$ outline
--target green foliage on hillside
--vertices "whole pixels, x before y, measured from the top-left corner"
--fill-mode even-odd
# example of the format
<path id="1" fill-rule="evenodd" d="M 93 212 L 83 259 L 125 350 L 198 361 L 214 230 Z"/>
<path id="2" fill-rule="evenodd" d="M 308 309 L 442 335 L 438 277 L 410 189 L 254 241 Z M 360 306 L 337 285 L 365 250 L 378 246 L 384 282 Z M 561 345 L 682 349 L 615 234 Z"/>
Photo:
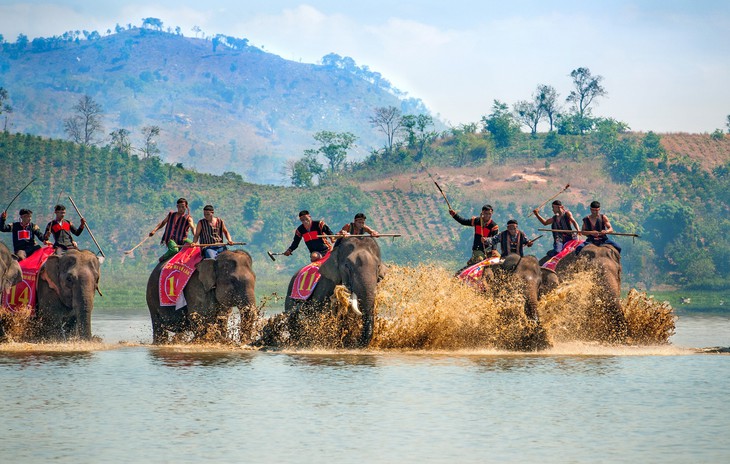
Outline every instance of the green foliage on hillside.
<path id="1" fill-rule="evenodd" d="M 458 225 L 449 217 L 442 199 L 422 170 L 419 156 L 429 168 L 456 166 L 468 177 L 471 170 L 490 166 L 523 166 L 533 164 L 584 166 L 596 175 L 590 181 L 599 200 L 610 191 L 617 193 L 609 214 L 615 230 L 642 234 L 634 243 L 622 237 L 624 274 L 627 284 L 641 283 L 651 288 L 664 283 L 689 288 L 725 288 L 730 277 L 730 243 L 723 232 L 730 226 L 730 165 L 727 161 L 709 172 L 689 157 L 668 157 L 657 143 L 657 135 L 599 131 L 586 136 L 538 135 L 520 134 L 510 148 L 497 149 L 489 133 L 463 130 L 441 135 L 424 150 L 419 146 L 397 148 L 392 154 L 374 153 L 361 163 L 351 163 L 321 186 L 307 188 L 281 187 L 248 183 L 230 171 L 218 177 L 183 168 L 180 164 L 162 163 L 156 156 L 144 159 L 110 148 L 89 147 L 31 135 L 0 133 L 0 175 L 6 202 L 31 179 L 37 179 L 8 211 L 12 219 L 21 207 L 33 209 L 35 222 L 42 227 L 53 218 L 53 205 L 60 202 L 69 206 L 69 219 L 79 222 L 67 199 L 72 196 L 108 257 L 104 265 L 103 289 L 113 303 L 143 306 L 146 278 L 164 249 L 158 244 L 160 233 L 127 257 L 123 253 L 145 238 L 181 196 L 188 199 L 195 222 L 202 217 L 203 205 L 214 204 L 217 215 L 225 219 L 234 240 L 247 242 L 259 279 L 259 292 L 283 292 L 290 275 L 307 261 L 304 245 L 291 257 L 271 262 L 265 251 L 282 252 L 291 242 L 299 210 L 308 209 L 315 219 L 325 219 L 335 232 L 358 212 L 366 212 L 369 223 L 382 232 L 403 233 L 403 239 L 381 241 L 385 260 L 401 264 L 434 261 L 456 270 L 468 257 L 473 230 Z M 509 217 L 526 218 L 539 201 L 531 200 L 533 184 L 516 184 L 492 201 L 501 227 Z M 616 180 L 611 180 L 613 149 L 627 143 L 644 156 L 642 168 Z M 461 185 L 448 185 L 449 200 L 466 216 L 478 211 L 484 198 Z M 412 172 L 412 178 L 424 178 L 426 187 L 393 187 L 364 191 L 360 184 Z M 578 218 L 588 214 L 587 204 L 564 201 Z M 550 238 L 544 238 L 530 252 L 539 256 L 548 249 Z M 86 233 L 78 239 L 83 248 L 96 249 Z M 530 234 L 539 226 L 525 219 L 520 226 Z M 2 234 L 2 240 L 10 246 L 10 234 Z M 550 195 L 538 192 L 539 199 Z"/>
<path id="2" fill-rule="evenodd" d="M 102 139 L 119 130 L 127 130 L 135 146 L 143 146 L 141 128 L 158 126 L 160 156 L 167 161 L 218 174 L 228 171 L 240 172 L 247 179 L 270 183 L 282 183 L 281 170 L 286 160 L 296 157 L 311 146 L 312 135 L 320 131 L 334 130 L 353 133 L 358 139 L 358 147 L 350 156 L 361 157 L 380 144 L 379 136 L 368 123 L 368 118 L 375 107 L 394 105 L 406 113 L 420 114 L 428 111 L 419 100 L 408 98 L 377 72 L 356 64 L 352 58 L 329 54 L 318 65 L 289 61 L 250 45 L 246 39 L 217 35 L 205 38 L 184 37 L 179 30 L 166 32 L 157 18 L 144 18 L 142 27 L 119 27 L 103 36 L 94 31 L 72 31 L 56 37 L 18 40 L 14 43 L 0 41 L 0 84 L 10 95 L 13 115 L 4 114 L 0 129 L 38 134 L 46 137 L 65 138 L 64 121 L 68 119 L 80 97 L 87 95 L 101 106 L 103 130 L 98 134 Z"/>

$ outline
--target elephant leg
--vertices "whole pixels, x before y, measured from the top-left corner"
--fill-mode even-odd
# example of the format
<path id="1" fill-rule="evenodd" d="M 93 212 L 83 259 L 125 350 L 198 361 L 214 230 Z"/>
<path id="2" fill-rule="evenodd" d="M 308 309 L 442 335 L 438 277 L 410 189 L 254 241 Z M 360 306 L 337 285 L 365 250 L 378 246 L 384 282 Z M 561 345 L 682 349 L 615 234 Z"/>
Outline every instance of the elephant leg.
<path id="1" fill-rule="evenodd" d="M 628 335 L 628 325 L 624 314 L 619 304 L 611 305 L 606 310 L 608 316 L 610 327 L 610 337 L 614 342 L 619 343 L 625 342 Z"/>
<path id="2" fill-rule="evenodd" d="M 254 333 L 258 316 L 257 307 L 249 305 L 239 309 L 240 317 L 240 341 L 244 344 L 250 344 L 254 338 L 255 334 Z"/>
<path id="3" fill-rule="evenodd" d="M 161 344 L 167 341 L 166 331 L 163 326 L 158 313 L 152 313 L 151 318 L 153 334 L 153 344 Z"/>
<path id="4" fill-rule="evenodd" d="M 360 338 L 359 343 L 359 347 L 363 348 L 367 347 L 372 339 L 374 330 L 374 313 L 371 311 L 367 311 L 363 313 L 363 324 Z"/>

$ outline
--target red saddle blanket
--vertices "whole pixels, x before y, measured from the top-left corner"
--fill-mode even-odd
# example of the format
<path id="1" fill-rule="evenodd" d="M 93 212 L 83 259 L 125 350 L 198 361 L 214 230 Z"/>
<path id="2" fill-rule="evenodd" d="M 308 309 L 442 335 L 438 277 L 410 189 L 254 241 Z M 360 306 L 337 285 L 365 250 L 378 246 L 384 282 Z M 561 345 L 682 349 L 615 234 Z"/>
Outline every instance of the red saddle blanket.
<path id="1" fill-rule="evenodd" d="M 12 311 L 16 311 L 24 307 L 29 307 L 34 313 L 36 304 L 36 290 L 38 274 L 40 270 L 54 250 L 52 246 L 47 246 L 40 249 L 27 258 L 19 262 L 22 273 L 22 281 L 2 293 L 2 306 Z"/>
<path id="2" fill-rule="evenodd" d="M 501 259 L 498 257 L 490 257 L 466 268 L 457 274 L 457 278 L 471 286 L 481 290 L 484 290 L 483 278 L 484 268 L 500 263 Z"/>
<path id="3" fill-rule="evenodd" d="M 194 272 L 198 263 L 203 259 L 200 247 L 191 247 L 186 245 L 164 265 L 161 271 L 159 281 L 159 297 L 161 306 L 175 306 L 178 299 L 182 293 L 184 288 L 191 276 Z"/>
<path id="4" fill-rule="evenodd" d="M 555 272 L 555 268 L 558 263 L 564 257 L 575 250 L 584 240 L 582 239 L 574 239 L 576 240 L 571 240 L 565 243 L 562 251 L 551 258 L 542 265 L 542 267 L 550 270 Z"/>
<path id="5" fill-rule="evenodd" d="M 313 291 L 321 277 L 319 270 L 320 266 L 326 262 L 330 255 L 329 251 L 324 257 L 317 261 L 311 263 L 307 265 L 300 270 L 295 278 L 290 297 L 293 299 L 302 300 L 307 300 L 311 296 Z"/>

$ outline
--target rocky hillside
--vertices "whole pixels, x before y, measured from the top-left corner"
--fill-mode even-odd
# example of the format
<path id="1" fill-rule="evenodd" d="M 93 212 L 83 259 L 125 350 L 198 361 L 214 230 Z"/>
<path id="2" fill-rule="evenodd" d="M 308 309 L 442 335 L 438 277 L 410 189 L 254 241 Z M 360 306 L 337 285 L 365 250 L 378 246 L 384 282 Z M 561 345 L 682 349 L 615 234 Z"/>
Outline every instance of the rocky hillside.
<path id="1" fill-rule="evenodd" d="M 418 114 L 426 111 L 420 101 L 409 99 L 379 74 L 359 66 L 350 58 L 330 54 L 318 65 L 289 61 L 249 45 L 246 39 L 218 36 L 211 39 L 198 39 L 152 29 L 131 27 L 105 36 L 91 33 L 85 41 L 66 33 L 64 37 L 38 38 L 29 43 L 0 43 L 0 86 L 8 91 L 13 112 L 2 114 L 10 132 L 30 133 L 55 138 L 66 138 L 63 121 L 74 113 L 72 108 L 84 94 L 91 96 L 103 109 L 103 139 L 116 129 L 130 130 L 134 147 L 142 146 L 141 127 L 155 125 L 160 127 L 159 146 L 163 160 L 210 173 L 236 172 L 253 182 L 280 183 L 283 178 L 281 172 L 286 160 L 301 157 L 304 150 L 314 147 L 313 135 L 319 131 L 351 132 L 359 138 L 350 158 L 357 159 L 383 145 L 384 139 L 368 122 L 376 107 L 396 106 L 406 114 Z"/>

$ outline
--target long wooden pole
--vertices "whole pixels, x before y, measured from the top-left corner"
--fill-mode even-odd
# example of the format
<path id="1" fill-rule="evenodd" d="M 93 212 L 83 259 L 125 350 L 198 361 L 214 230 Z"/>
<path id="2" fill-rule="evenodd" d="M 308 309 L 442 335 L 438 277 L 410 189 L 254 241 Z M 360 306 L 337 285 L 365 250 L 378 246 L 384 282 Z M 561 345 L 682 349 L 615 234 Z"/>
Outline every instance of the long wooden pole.
<path id="1" fill-rule="evenodd" d="M 192 243 L 180 245 L 176 245 L 177 248 L 181 248 L 185 246 L 205 248 L 205 247 L 222 246 L 226 246 L 245 245 L 248 243 L 244 242 L 233 242 L 229 243 L 225 242 L 226 243 L 223 242 L 219 243 L 214 243 L 206 244 Z"/>
<path id="2" fill-rule="evenodd" d="M 359 237 L 368 237 L 372 238 L 389 237 L 401 237 L 401 234 L 378 234 L 378 236 L 373 236 L 369 234 L 350 234 L 346 235 L 337 234 L 333 235 L 318 235 L 317 238 L 336 238 Z"/>
<path id="3" fill-rule="evenodd" d="M 539 210 L 543 207 L 549 202 L 553 200 L 558 196 L 561 194 L 570 187 L 570 184 L 566 184 L 566 186 L 559 192 L 544 202 L 539 206 L 535 209 Z M 532 213 L 533 215 L 534 213 L 534 209 Z"/>
<path id="4" fill-rule="evenodd" d="M 3 212 L 7 212 L 10 207 L 17 198 L 26 190 L 28 186 L 36 180 L 36 178 L 33 178 L 32 180 L 25 185 L 25 187 L 19 191 L 7 206 Z"/>
<path id="5" fill-rule="evenodd" d="M 577 233 L 583 235 L 592 235 L 585 233 L 591 231 L 578 231 L 569 229 L 567 230 L 559 229 L 555 229 L 539 228 L 538 231 L 545 231 L 559 233 Z M 611 235 L 623 236 L 640 237 L 640 235 L 633 233 L 606 232 L 601 232 L 602 234 Z"/>
<path id="6" fill-rule="evenodd" d="M 434 178 L 422 163 L 420 164 L 434 183 L 446 202 L 449 209 L 449 211 L 453 209 L 450 204 L 445 194 L 442 189 L 439 185 Z"/>
<path id="7" fill-rule="evenodd" d="M 87 231 L 88 229 L 89 234 L 93 241 L 96 245 L 99 250 L 100 254 L 105 258 L 105 255 L 94 236 L 87 222 L 86 227 Z M 74 201 L 71 197 L 72 196 L 68 196 L 69 201 L 71 202 L 74 208 L 81 219 L 83 219 L 83 217 Z"/>
<path id="8" fill-rule="evenodd" d="M 149 239 L 152 236 L 147 235 L 144 239 L 131 249 L 124 252 L 124 254 L 132 254 L 135 249 L 136 249 Z"/>

